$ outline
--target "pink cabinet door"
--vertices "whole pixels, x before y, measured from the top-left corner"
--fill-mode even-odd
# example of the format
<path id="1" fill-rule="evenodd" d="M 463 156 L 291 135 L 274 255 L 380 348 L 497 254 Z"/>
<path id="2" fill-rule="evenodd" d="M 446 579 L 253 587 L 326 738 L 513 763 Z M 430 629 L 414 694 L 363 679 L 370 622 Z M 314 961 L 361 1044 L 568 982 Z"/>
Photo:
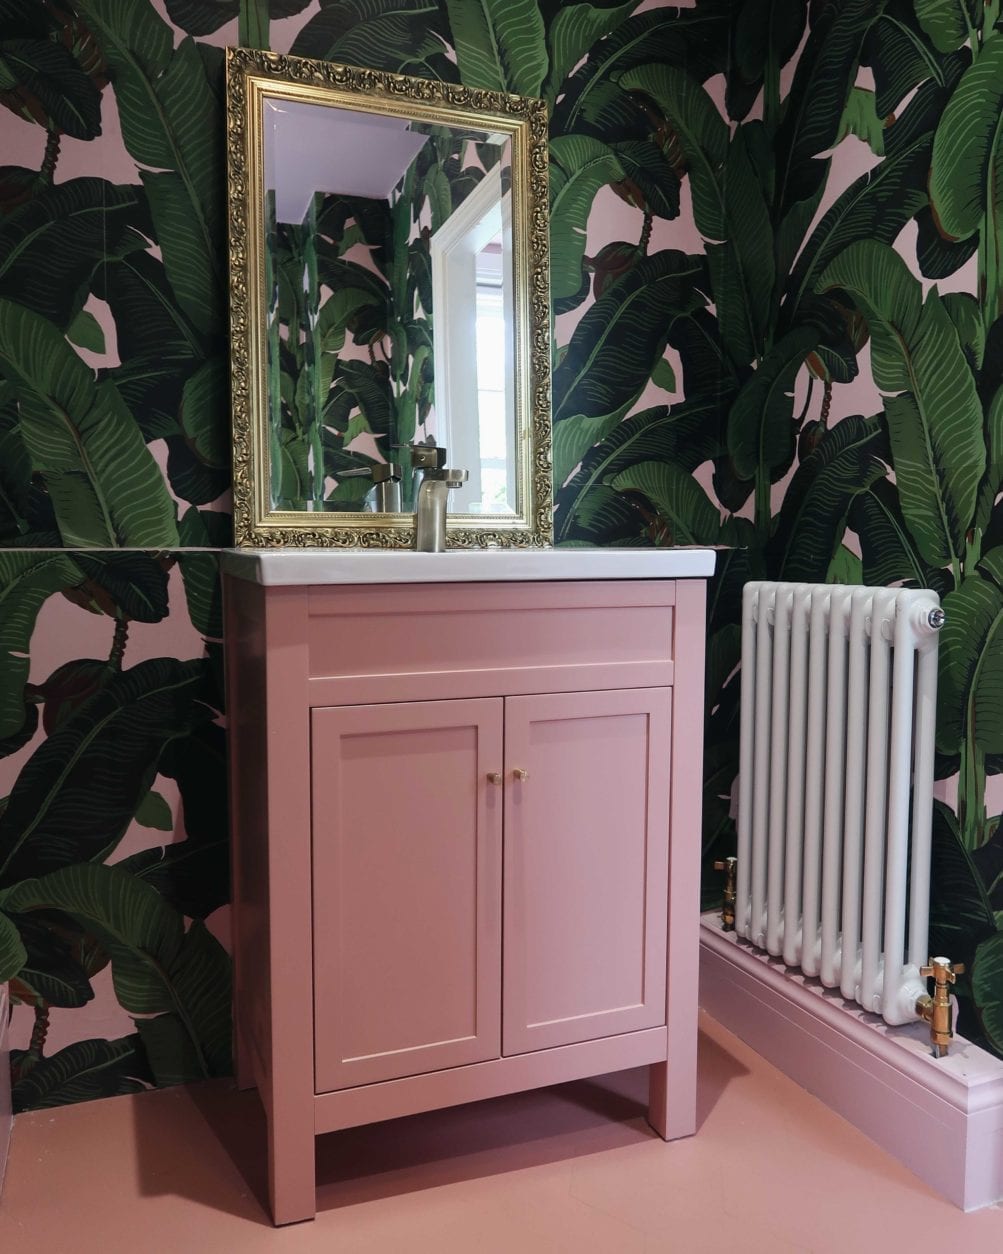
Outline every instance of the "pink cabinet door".
<path id="1" fill-rule="evenodd" d="M 670 727 L 670 689 L 657 688 L 508 698 L 505 711 L 506 789 L 503 1053 L 516 1054 L 662 1025 L 666 1020 L 666 966 Z"/>
<path id="2" fill-rule="evenodd" d="M 313 709 L 312 718 L 314 905 L 315 1073 L 318 1093 L 486 1060 L 500 1054 L 501 833 L 504 789 L 487 776 L 502 770 L 502 699 L 481 699 Z"/>

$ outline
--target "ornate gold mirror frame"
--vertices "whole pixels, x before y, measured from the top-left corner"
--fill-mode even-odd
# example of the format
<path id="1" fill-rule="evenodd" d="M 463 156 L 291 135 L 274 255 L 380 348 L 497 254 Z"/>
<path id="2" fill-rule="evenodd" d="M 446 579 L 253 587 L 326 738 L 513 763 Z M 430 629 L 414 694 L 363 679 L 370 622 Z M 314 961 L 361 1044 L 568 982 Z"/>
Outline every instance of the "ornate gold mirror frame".
<path id="1" fill-rule="evenodd" d="M 449 514 L 448 547 L 547 546 L 552 542 L 548 168 L 546 105 L 540 100 L 244 48 L 226 51 L 226 97 L 235 543 L 240 546 L 352 546 L 402 548 L 413 543 L 413 514 L 273 508 L 270 448 L 265 237 L 265 101 L 296 102 L 404 119 L 426 125 L 465 128 L 507 137 L 510 143 L 512 223 L 516 500 L 513 514 Z"/>

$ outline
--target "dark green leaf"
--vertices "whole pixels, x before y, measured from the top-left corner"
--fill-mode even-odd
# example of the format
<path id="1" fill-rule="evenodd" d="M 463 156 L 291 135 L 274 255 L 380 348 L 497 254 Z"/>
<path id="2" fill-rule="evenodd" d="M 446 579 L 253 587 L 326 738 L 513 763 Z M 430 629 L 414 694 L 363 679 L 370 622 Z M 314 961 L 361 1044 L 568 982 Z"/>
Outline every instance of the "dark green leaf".
<path id="1" fill-rule="evenodd" d="M 227 769 L 226 738 L 224 730 L 217 723 L 203 723 L 189 736 L 173 741 L 167 746 L 160 763 L 160 773 L 176 781 L 182 799 L 185 830 L 189 837 L 206 842 L 225 840 L 228 830 L 226 774 Z"/>
<path id="2" fill-rule="evenodd" d="M 729 152 L 728 128 L 710 96 L 701 85 L 682 69 L 669 65 L 646 64 L 622 74 L 619 81 L 625 89 L 641 93 L 653 101 L 672 126 L 687 166 L 692 190 L 694 215 L 698 229 L 706 239 L 718 241 L 727 237 L 724 168 Z"/>
<path id="3" fill-rule="evenodd" d="M 916 16 L 921 27 L 936 48 L 944 53 L 953 51 L 975 36 L 975 32 L 979 29 L 979 19 L 982 5 L 972 0 L 915 0 Z"/>
<path id="4" fill-rule="evenodd" d="M 14 737 L 25 723 L 24 686 L 28 679 L 30 642 L 38 612 L 51 594 L 83 582 L 83 573 L 70 556 L 62 553 L 24 550 L 0 553 L 0 676 L 0 738 Z"/>
<path id="5" fill-rule="evenodd" d="M 931 881 L 935 888 L 931 895 L 930 929 L 929 936 L 931 953 L 948 955 L 953 962 L 964 963 L 971 973 L 974 955 L 978 945 L 996 932 L 995 918 L 980 878 L 969 854 L 961 842 L 956 815 L 943 803 L 934 800 L 934 809 L 931 854 Z"/>
<path id="6" fill-rule="evenodd" d="M 0 297 L 6 297 L 46 317 L 64 332 L 85 303 L 88 292 L 101 267 L 145 248 L 147 242 L 139 232 L 149 232 L 149 216 L 141 188 L 117 186 L 98 178 L 75 178 L 44 189 L 0 223 Z"/>
<path id="7" fill-rule="evenodd" d="M 33 739 L 38 727 L 39 719 L 37 706 L 25 700 L 24 707 L 23 719 L 18 729 L 7 736 L 0 738 L 0 758 L 9 756 L 17 752 Z"/>
<path id="8" fill-rule="evenodd" d="M 94 315 L 86 310 L 81 310 L 73 320 L 66 333 L 68 338 L 73 344 L 96 354 L 103 355 L 106 350 L 104 332 Z"/>
<path id="9" fill-rule="evenodd" d="M 982 316 L 982 310 L 976 297 L 966 292 L 947 292 L 942 298 L 946 310 L 957 332 L 959 341 L 974 372 L 981 369 L 985 348 L 985 327 Z M 997 445 L 997 452 L 1003 453 L 1003 446 Z"/>
<path id="10" fill-rule="evenodd" d="M 978 488 L 986 466 L 982 407 L 971 370 L 954 327 L 935 289 L 923 303 L 921 285 L 895 251 L 877 242 L 862 241 L 848 247 L 822 275 L 821 287 L 840 287 L 852 297 L 868 323 L 871 336 L 871 359 L 875 381 L 885 396 L 893 459 L 903 513 L 924 559 L 934 566 L 944 565 L 964 552 L 965 537 L 974 513 Z"/>
<path id="11" fill-rule="evenodd" d="M 133 252 L 122 258 L 111 261 L 95 275 L 94 291 L 109 304 L 115 322 L 117 347 L 124 371 L 131 365 L 142 365 L 152 373 L 164 358 L 170 370 L 177 373 L 185 362 L 200 362 L 212 344 L 196 331 L 179 307 L 170 286 L 161 260 L 149 252 Z"/>
<path id="12" fill-rule="evenodd" d="M 995 34 L 986 40 L 977 59 L 966 71 L 947 104 L 939 123 L 934 140 L 929 185 L 931 203 L 939 229 L 949 240 L 968 240 L 979 229 L 988 210 L 999 220 L 1003 215 L 1003 35 Z"/>
<path id="13" fill-rule="evenodd" d="M 745 363 L 756 357 L 767 327 L 774 280 L 773 252 L 761 243 L 772 232 L 764 192 L 752 154 L 756 126 L 740 127 L 729 145 L 727 126 L 708 93 L 684 71 L 669 66 L 646 65 L 622 75 L 621 85 L 654 101 L 673 129 L 675 140 L 688 169 L 697 228 L 708 242 L 707 253 L 722 339 L 736 362 Z"/>
<path id="14" fill-rule="evenodd" d="M 556 534 L 560 540 L 572 540 L 574 527 L 582 522 L 585 511 L 591 509 L 590 498 L 614 477 L 629 467 L 645 461 L 674 462 L 690 473 L 719 447 L 721 418 L 720 406 L 715 397 L 674 407 L 655 407 L 624 419 L 595 447 L 587 450 L 576 473 L 557 495 Z M 607 501 L 607 507 L 622 511 L 622 506 L 616 506 Z"/>
<path id="15" fill-rule="evenodd" d="M 199 36 L 211 34 L 238 16 L 241 0 L 166 0 L 166 10 L 171 21 L 189 34 Z M 265 10 L 272 19 L 280 19 L 296 15 L 308 7 L 311 0 L 264 0 Z"/>
<path id="16" fill-rule="evenodd" d="M 222 604 L 218 557 L 213 553 L 189 553 L 181 554 L 179 561 L 187 599 L 189 614 L 193 624 L 200 633 L 215 639 L 222 638 Z M 181 543 L 187 548 L 223 548 L 232 542 L 232 520 L 229 515 L 208 511 L 199 511 L 193 507 L 183 515 L 179 528 Z"/>
<path id="17" fill-rule="evenodd" d="M 48 926 L 46 922 L 27 914 L 17 916 L 15 922 L 26 950 L 24 962 L 17 972 L 12 988 L 12 996 L 22 1004 L 68 1008 L 79 1007 L 92 1000 L 94 995 L 88 974 L 72 951 L 70 942 Z M 8 916 L 0 914 L 0 934 Z"/>
<path id="18" fill-rule="evenodd" d="M 988 1040 L 996 1052 L 1003 1054 L 1003 931 L 981 942 L 976 950 L 971 979 L 972 993 L 979 1019 Z"/>
<path id="19" fill-rule="evenodd" d="M 619 194 L 645 212 L 657 217 L 671 219 L 678 216 L 680 201 L 680 177 L 656 142 L 650 139 L 626 139 L 615 141 L 611 146 L 627 177 L 618 187 Z"/>
<path id="20" fill-rule="evenodd" d="M 626 109 L 627 125 L 639 118 L 624 90 L 617 86 L 617 78 L 636 67 L 653 64 L 683 68 L 699 83 L 727 67 L 729 6 L 725 3 L 706 3 L 690 8 L 664 7 L 626 19 L 593 49 L 583 65 L 565 83 L 565 95 L 554 109 L 552 135 L 585 132 L 606 140 L 630 137 L 610 127 L 609 111 L 623 123 Z"/>
<path id="21" fill-rule="evenodd" d="M 161 897 L 187 917 L 204 919 L 229 901 L 229 843 L 223 831 L 215 841 L 201 841 L 190 839 L 165 846 L 142 850 L 114 864 L 155 888 Z"/>
<path id="22" fill-rule="evenodd" d="M 775 74 L 793 57 L 801 41 L 807 16 L 807 0 L 740 0 L 733 33 L 734 69 L 745 84 L 762 84 L 769 63 Z"/>
<path id="23" fill-rule="evenodd" d="M 542 93 L 552 107 L 567 77 L 589 50 L 604 36 L 617 27 L 636 5 L 636 0 L 626 0 L 626 3 L 604 6 L 587 3 L 563 3 L 547 28 L 547 47 L 549 54 L 549 67 Z"/>
<path id="24" fill-rule="evenodd" d="M 728 446 L 736 476 L 751 481 L 758 474 L 789 466 L 793 460 L 795 432 L 793 410 L 795 381 L 807 355 L 819 344 L 820 332 L 815 326 L 803 326 L 790 331 L 764 359 L 734 401 L 728 418 Z"/>
<path id="25" fill-rule="evenodd" d="M 390 435 L 394 406 L 394 400 L 388 372 L 380 369 L 365 361 L 357 361 L 341 358 L 336 365 L 329 409 L 325 414 L 325 422 L 334 419 L 340 408 L 350 414 L 358 410 L 366 421 L 369 430 L 379 435 Z"/>
<path id="26" fill-rule="evenodd" d="M 157 238 L 174 295 L 194 326 L 204 333 L 214 333 L 222 322 L 225 248 L 223 241 L 223 124 L 220 101 L 208 79 L 208 66 L 190 37 L 173 47 L 173 32 L 150 5 L 127 0 L 81 0 L 78 6 L 95 32 L 109 65 L 125 144 L 132 159 L 144 169 L 142 176 L 149 198 Z"/>
<path id="27" fill-rule="evenodd" d="M 620 492 L 639 495 L 646 499 L 665 525 L 664 543 L 680 545 L 718 544 L 720 537 L 720 519 L 717 509 L 691 474 L 674 463 L 647 461 L 631 466 L 608 479 L 608 485 Z"/>
<path id="28" fill-rule="evenodd" d="M 0 912 L 0 982 L 5 983 L 16 975 L 22 968 L 27 960 L 27 952 L 23 943 L 18 926 L 8 915 Z"/>
<path id="29" fill-rule="evenodd" d="M 856 496 L 886 472 L 876 455 L 884 445 L 884 434 L 878 420 L 854 416 L 843 419 L 827 433 L 815 450 L 801 462 L 786 493 L 774 535 L 768 548 L 768 561 L 772 578 L 790 581 L 821 582 L 826 579 L 830 564 L 843 538 L 849 511 Z"/>
<path id="30" fill-rule="evenodd" d="M 156 555 L 145 553 L 82 553 L 75 554 L 75 560 L 85 574 L 109 595 L 123 616 L 138 622 L 153 623 L 162 621 L 169 613 L 167 573 L 161 561 Z"/>
<path id="31" fill-rule="evenodd" d="M 721 395 L 722 402 L 727 404 L 728 396 L 737 391 L 738 385 L 734 366 L 729 362 L 723 346 L 717 321 L 706 308 L 699 307 L 675 319 L 669 329 L 668 344 L 678 351 L 682 365 L 682 392 L 688 396 L 703 396 L 713 393 Z"/>
<path id="32" fill-rule="evenodd" d="M 826 578 L 826 583 L 848 586 L 858 586 L 864 583 L 861 558 L 847 548 L 845 544 L 841 543 L 830 563 Z"/>
<path id="33" fill-rule="evenodd" d="M 943 600 L 947 621 L 940 634 L 940 678 L 938 692 L 938 748 L 945 753 L 956 751 L 958 745 L 970 732 L 976 746 L 986 753 L 1003 753 L 1003 593 L 997 586 L 977 574 L 966 578 Z"/>
<path id="34" fill-rule="evenodd" d="M 15 914 L 34 909 L 60 909 L 94 933 L 110 955 L 115 992 L 122 1007 L 133 1015 L 175 1013 L 181 1018 L 204 1077 L 227 1073 L 230 1053 L 229 964 L 226 954 L 201 922 L 196 920 L 185 933 L 181 916 L 150 886 L 118 867 L 83 863 L 23 883 L 2 896 L 3 908 Z"/>
<path id="35" fill-rule="evenodd" d="M 874 92 L 864 88 L 852 87 L 844 110 L 837 136 L 837 144 L 843 141 L 847 136 L 852 135 L 865 142 L 876 156 L 885 156 L 885 120 L 876 113 Z"/>
<path id="36" fill-rule="evenodd" d="M 64 544 L 82 546 L 166 547 L 177 543 L 174 510 L 159 470 L 112 382 L 95 385 L 91 373 L 51 322 L 11 302 L 0 300 L 0 369 L 12 383 L 18 397 L 23 438 L 36 470 L 44 475 L 55 505 Z"/>
<path id="37" fill-rule="evenodd" d="M 162 795 L 151 789 L 140 801 L 134 816 L 135 821 L 144 827 L 162 831 L 169 831 L 173 829 L 174 819 L 173 812 L 170 805 Z"/>
<path id="38" fill-rule="evenodd" d="M 944 86 L 943 61 L 917 23 L 913 0 L 890 0 L 870 29 L 860 59 L 873 70 L 879 115 L 886 117 L 892 114 L 906 96 L 921 83 L 932 81 Z"/>
<path id="39" fill-rule="evenodd" d="M 566 299 L 578 291 L 582 282 L 582 260 L 586 243 L 586 227 L 595 196 L 601 187 L 624 178 L 624 169 L 613 150 L 600 140 L 578 135 L 558 136 L 550 144 L 551 254 L 551 293 L 554 300 Z"/>
<path id="40" fill-rule="evenodd" d="M 76 1042 L 37 1063 L 13 1085 L 12 1094 L 15 1111 L 47 1109 L 73 1103 L 143 1091 L 152 1077 L 137 1034 L 115 1040 L 95 1039 Z"/>
<path id="41" fill-rule="evenodd" d="M 435 0 L 336 0 L 323 6 L 301 29 L 291 48 L 292 55 L 312 57 L 383 70 L 416 74 L 422 77 L 455 80 L 456 66 L 445 57 L 445 35 L 442 6 Z"/>
<path id="42" fill-rule="evenodd" d="M 444 0 L 461 79 L 464 85 L 536 97 L 541 94 L 549 63 L 543 20 L 536 0 Z"/>
<path id="43" fill-rule="evenodd" d="M 632 547 L 639 546 L 648 524 L 640 508 L 626 496 L 605 484 L 595 485 L 577 501 L 574 516 L 566 519 L 559 542 L 579 543 L 585 541 L 588 545 L 606 547 L 627 541 Z"/>
<path id="44" fill-rule="evenodd" d="M 834 146 L 846 100 L 855 81 L 863 43 L 869 29 L 885 9 L 885 0 L 846 0 L 842 4 L 831 0 L 821 6 L 812 23 L 807 41 L 800 54 L 777 138 L 776 202 L 779 217 L 783 217 L 791 206 L 804 199 L 817 184 L 819 167 L 813 159 Z"/>
<path id="45" fill-rule="evenodd" d="M 761 553 L 749 548 L 752 537 L 745 538 L 737 536 L 729 539 L 728 543 L 744 544 L 745 547 L 730 549 L 718 554 L 714 576 L 709 582 L 707 616 L 709 631 L 715 632 L 730 624 L 741 624 L 742 590 L 745 583 L 751 579 L 764 577 Z"/>
<path id="46" fill-rule="evenodd" d="M 201 660 L 184 663 L 164 658 L 143 662 L 109 680 L 36 750 L 17 779 L 0 822 L 0 883 L 7 885 L 69 864 L 106 857 L 115 847 L 132 820 L 139 802 L 152 785 L 163 748 L 170 740 L 188 733 L 211 715 L 201 700 L 206 680 L 205 663 Z"/>
<path id="47" fill-rule="evenodd" d="M 925 562 L 918 550 L 903 517 L 895 485 L 888 478 L 880 478 L 861 491 L 852 504 L 849 520 L 850 527 L 859 536 L 865 583 L 876 586 L 902 584 L 915 587 L 936 587 L 940 573 Z"/>
<path id="48" fill-rule="evenodd" d="M 183 436 L 169 437 L 166 442 L 168 450 L 167 471 L 171 487 L 176 496 L 193 505 L 207 505 L 217 501 L 230 486 L 231 476 L 228 469 L 209 467 L 196 457 Z"/>
<path id="49" fill-rule="evenodd" d="M 917 215 L 917 257 L 921 273 L 929 279 L 943 279 L 955 273 L 971 259 L 978 249 L 978 235 L 974 234 L 966 241 L 953 241 L 944 237 L 938 227 L 932 211 L 927 204 Z"/>
<path id="50" fill-rule="evenodd" d="M 221 469 L 229 467 L 231 459 L 231 450 L 228 426 L 223 417 L 229 412 L 228 370 L 225 362 L 219 358 L 210 358 L 184 384 L 178 419 L 182 430 L 194 452 L 203 463 L 212 468 Z"/>
<path id="51" fill-rule="evenodd" d="M 204 1078 L 206 1073 L 195 1044 L 183 1021 L 177 1014 L 167 1013 L 150 1018 L 140 1018 L 136 1020 L 136 1026 L 157 1087 L 166 1087 L 177 1084 L 194 1082 Z"/>
<path id="52" fill-rule="evenodd" d="M 846 248 L 862 239 L 892 245 L 911 218 L 924 211 L 927 201 L 925 186 L 934 132 L 949 93 L 938 84 L 929 84 L 919 91 L 902 116 L 894 121 L 886 133 L 886 159 L 853 182 L 839 197 L 817 225 L 797 261 L 786 289 L 795 309 L 808 293 L 817 290 L 821 273 Z M 946 78 L 951 87 L 961 74 L 957 65 Z M 794 316 L 788 307 L 787 317 Z"/>
<path id="53" fill-rule="evenodd" d="M 92 140 L 101 133 L 101 95 L 91 78 L 64 44 L 48 39 L 3 38 L 0 42 L 0 91 L 19 95 L 26 105 L 22 110 L 23 115 L 34 119 L 51 131 L 61 131 L 79 140 Z"/>
<path id="54" fill-rule="evenodd" d="M 662 357 L 674 318 L 700 308 L 705 302 L 696 285 L 704 279 L 703 261 L 669 249 L 644 259 L 604 292 L 578 323 L 565 356 L 553 375 L 553 408 L 555 424 L 570 419 L 626 412 L 644 390 L 656 362 Z"/>

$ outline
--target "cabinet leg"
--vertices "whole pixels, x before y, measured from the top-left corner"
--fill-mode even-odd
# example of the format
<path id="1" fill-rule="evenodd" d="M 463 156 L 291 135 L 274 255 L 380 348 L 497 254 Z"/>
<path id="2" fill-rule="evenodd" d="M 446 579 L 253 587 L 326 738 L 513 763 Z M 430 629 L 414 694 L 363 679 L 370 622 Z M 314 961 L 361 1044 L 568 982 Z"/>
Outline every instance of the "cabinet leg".
<path id="1" fill-rule="evenodd" d="M 315 1141 L 312 1125 L 308 1128 L 293 1128 L 289 1119 L 280 1122 L 270 1119 L 268 1129 L 268 1175 L 269 1199 L 274 1225 L 279 1226 L 314 1219 L 316 1214 L 316 1186 Z"/>
<path id="2" fill-rule="evenodd" d="M 687 1076 L 681 1075 L 665 1061 L 649 1066 L 649 1099 L 647 1120 L 655 1132 L 665 1141 L 692 1135 L 696 1129 L 695 1106 L 695 1075 Z"/>

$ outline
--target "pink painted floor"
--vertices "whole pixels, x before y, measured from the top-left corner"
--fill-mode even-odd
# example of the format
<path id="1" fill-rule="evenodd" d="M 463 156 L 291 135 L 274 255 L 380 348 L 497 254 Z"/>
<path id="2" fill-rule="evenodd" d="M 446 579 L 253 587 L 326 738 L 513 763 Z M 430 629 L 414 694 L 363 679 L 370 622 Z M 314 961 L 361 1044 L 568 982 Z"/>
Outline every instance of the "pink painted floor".
<path id="1" fill-rule="evenodd" d="M 916 1249 L 999 1254 L 1003 1247 L 1003 1209 L 963 1215 L 711 1020 L 703 1018 L 698 1132 L 695 1139 L 666 1145 L 644 1123 L 645 1074 L 627 1073 L 323 1137 L 319 1145 L 320 1211 L 317 1222 L 275 1231 L 262 1209 L 261 1117 L 254 1098 L 219 1082 L 19 1116 L 0 1211 L 0 1249 L 5 1254 L 232 1254 L 331 1252 L 342 1254 L 776 1254 L 839 1254 Z"/>

